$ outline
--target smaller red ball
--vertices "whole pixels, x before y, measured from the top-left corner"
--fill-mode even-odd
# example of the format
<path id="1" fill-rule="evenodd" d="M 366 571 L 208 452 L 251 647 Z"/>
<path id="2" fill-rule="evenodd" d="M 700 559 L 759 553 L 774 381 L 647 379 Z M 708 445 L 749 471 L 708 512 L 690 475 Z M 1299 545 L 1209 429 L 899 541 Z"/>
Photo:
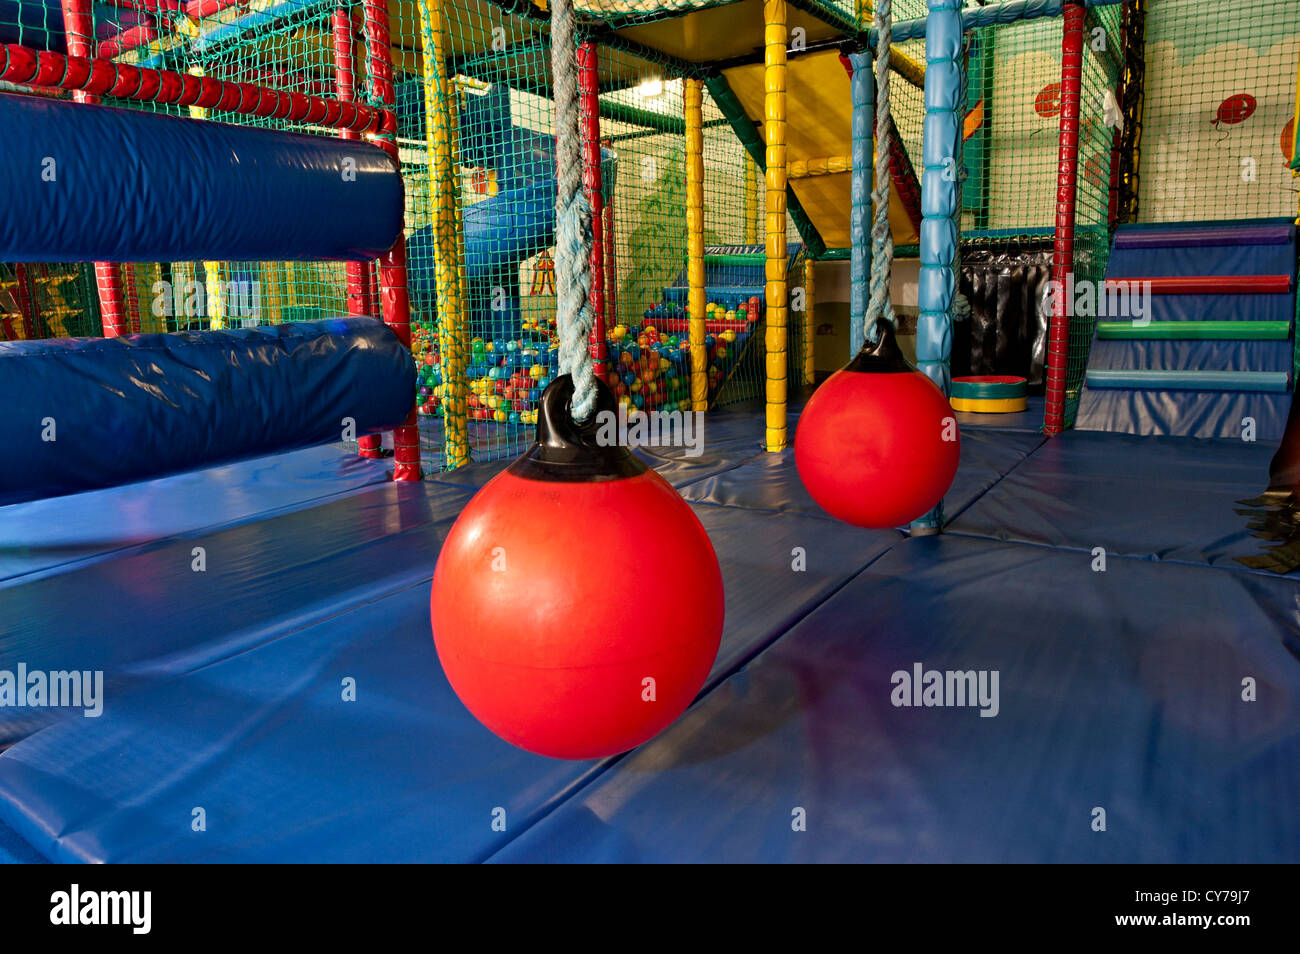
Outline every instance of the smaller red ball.
<path id="1" fill-rule="evenodd" d="M 795 461 L 802 483 L 819 506 L 835 517 L 853 525 L 880 529 L 902 526 L 930 511 L 943 497 L 955 476 L 961 451 L 956 419 L 944 394 L 929 378 L 917 371 L 884 373 L 841 370 L 833 375 L 812 395 L 800 416 L 795 435 Z"/>

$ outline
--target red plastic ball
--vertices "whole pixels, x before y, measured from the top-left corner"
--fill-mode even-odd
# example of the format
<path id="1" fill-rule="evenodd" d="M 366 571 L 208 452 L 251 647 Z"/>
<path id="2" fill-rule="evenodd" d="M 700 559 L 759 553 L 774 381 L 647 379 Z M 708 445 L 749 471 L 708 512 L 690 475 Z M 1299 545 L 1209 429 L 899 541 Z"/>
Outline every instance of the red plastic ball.
<path id="1" fill-rule="evenodd" d="M 699 520 L 671 486 L 653 470 L 618 479 L 578 482 L 527 479 L 506 471 L 484 486 L 458 517 L 442 549 L 433 578 L 431 617 L 435 644 L 447 678 L 466 707 L 491 731 L 520 748 L 553 758 L 588 759 L 618 754 L 645 742 L 673 722 L 696 696 L 715 662 L 725 607 L 717 557 Z M 670 570 L 675 583 L 672 599 L 628 599 L 628 588 Z"/>
<path id="2" fill-rule="evenodd" d="M 941 390 L 920 371 L 870 373 L 842 370 L 833 375 L 814 392 L 800 416 L 795 437 L 795 460 L 801 481 L 818 505 L 836 518 L 860 527 L 887 528 L 902 526 L 930 511 L 942 498 L 952 483 L 959 462 L 960 440 L 953 412 Z"/>

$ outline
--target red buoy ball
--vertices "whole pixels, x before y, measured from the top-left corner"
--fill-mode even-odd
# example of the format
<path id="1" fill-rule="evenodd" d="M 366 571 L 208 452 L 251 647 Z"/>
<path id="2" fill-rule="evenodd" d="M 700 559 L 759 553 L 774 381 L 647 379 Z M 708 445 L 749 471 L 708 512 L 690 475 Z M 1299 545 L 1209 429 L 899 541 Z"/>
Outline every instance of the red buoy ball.
<path id="1" fill-rule="evenodd" d="M 523 749 L 553 758 L 590 759 L 618 754 L 647 741 L 673 722 L 698 694 L 716 659 L 724 617 L 723 583 L 715 552 L 699 520 L 668 482 L 621 447 L 601 444 L 597 414 L 581 426 L 570 421 L 571 377 L 557 377 L 542 396 L 537 444 L 479 491 L 456 520 L 442 549 L 433 578 L 431 617 L 436 650 L 451 686 L 472 714 L 494 734 Z M 673 601 L 627 599 L 629 583 L 667 573 L 676 581 Z M 614 395 L 598 381 L 598 410 L 615 411 Z"/>
<path id="2" fill-rule="evenodd" d="M 834 374 L 815 391 L 799 417 L 795 438 L 795 459 L 801 482 L 820 507 L 836 518 L 856 526 L 882 529 L 902 526 L 932 510 L 951 486 L 960 457 L 960 441 L 955 415 L 939 387 L 905 361 L 894 340 L 891 326 L 882 321 L 878 342 L 868 343 L 850 365 Z"/>

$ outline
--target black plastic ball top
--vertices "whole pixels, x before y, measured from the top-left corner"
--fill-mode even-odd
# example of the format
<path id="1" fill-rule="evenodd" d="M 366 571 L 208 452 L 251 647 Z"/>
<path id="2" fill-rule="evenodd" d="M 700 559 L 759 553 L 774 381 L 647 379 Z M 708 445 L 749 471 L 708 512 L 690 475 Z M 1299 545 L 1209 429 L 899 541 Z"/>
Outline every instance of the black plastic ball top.
<path id="1" fill-rule="evenodd" d="M 628 448 L 615 442 L 600 442 L 599 435 L 602 424 L 612 420 L 617 435 L 617 400 L 607 384 L 597 376 L 595 380 L 597 397 L 591 417 L 581 423 L 574 421 L 572 415 L 573 381 L 570 374 L 558 376 L 547 386 L 540 399 L 535 443 L 508 468 L 508 472 L 522 478 L 547 481 L 586 482 L 621 479 L 644 473 L 648 468 L 631 453 Z"/>
<path id="2" fill-rule="evenodd" d="M 878 336 L 876 341 L 865 340 L 862 348 L 844 369 L 846 371 L 868 373 L 898 373 L 915 371 L 917 369 L 909 363 L 896 342 L 893 324 L 882 319 L 877 321 Z"/>

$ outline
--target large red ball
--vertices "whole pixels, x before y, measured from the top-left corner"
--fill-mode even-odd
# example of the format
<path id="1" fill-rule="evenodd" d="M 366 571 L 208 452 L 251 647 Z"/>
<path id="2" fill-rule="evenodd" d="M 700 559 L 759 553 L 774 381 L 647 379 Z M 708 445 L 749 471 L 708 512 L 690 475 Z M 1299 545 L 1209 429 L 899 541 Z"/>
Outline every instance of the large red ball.
<path id="1" fill-rule="evenodd" d="M 672 487 L 653 470 L 613 480 L 570 482 L 527 479 L 505 471 L 485 486 L 461 513 L 442 548 L 433 579 L 431 614 L 436 649 L 449 681 L 464 704 L 487 728 L 518 747 L 554 758 L 589 759 L 621 753 L 651 738 L 677 718 L 697 695 L 714 663 L 725 615 L 722 582 L 716 554 L 700 522 Z M 674 581 L 671 597 L 638 589 L 638 583 L 670 573 Z"/>
<path id="2" fill-rule="evenodd" d="M 950 487 L 958 466 L 960 441 L 953 411 L 940 389 L 925 375 L 916 371 L 877 373 L 842 370 L 831 376 L 811 397 L 799 418 L 795 439 L 795 461 L 803 485 L 822 508 L 836 518 L 860 527 L 887 528 L 902 526 L 932 510 Z"/>

